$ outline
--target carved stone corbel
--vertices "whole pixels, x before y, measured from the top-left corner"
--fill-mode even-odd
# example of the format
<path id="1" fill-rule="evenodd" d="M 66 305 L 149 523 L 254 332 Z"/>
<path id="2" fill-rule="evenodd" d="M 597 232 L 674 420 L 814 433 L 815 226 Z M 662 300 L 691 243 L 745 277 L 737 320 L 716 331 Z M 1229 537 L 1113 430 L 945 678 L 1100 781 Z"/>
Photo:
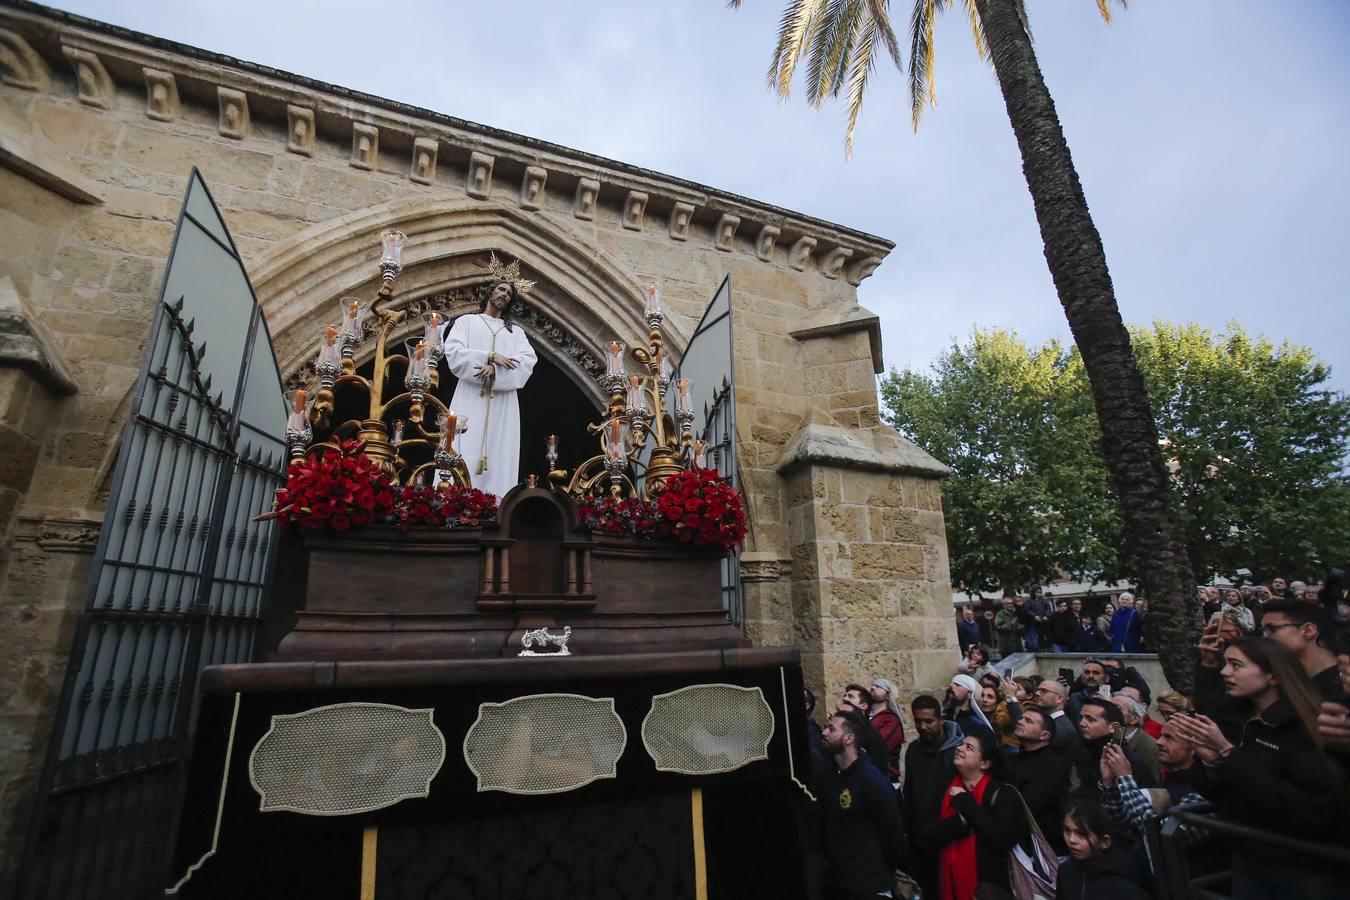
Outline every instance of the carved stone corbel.
<path id="1" fill-rule="evenodd" d="M 720 217 L 714 233 L 714 245 L 717 250 L 727 252 L 732 250 L 735 235 L 741 221 L 740 217 L 727 213 Z"/>
<path id="2" fill-rule="evenodd" d="M 817 243 L 817 239 L 809 236 L 803 236 L 794 243 L 788 252 L 788 262 L 791 268 L 799 271 L 804 270 L 809 262 L 812 253 Z"/>
<path id="3" fill-rule="evenodd" d="M 598 194 L 600 186 L 598 180 L 590 178 L 583 178 L 579 180 L 575 197 L 574 214 L 578 219 L 593 220 L 598 199 Z"/>
<path id="4" fill-rule="evenodd" d="M 525 171 L 522 182 L 520 197 L 520 204 L 522 208 L 533 210 L 541 208 L 545 195 L 545 187 L 547 179 L 547 170 L 537 166 L 528 166 Z"/>
<path id="5" fill-rule="evenodd" d="M 439 143 L 436 139 L 427 137 L 419 137 L 414 140 L 409 178 L 414 182 L 427 185 L 434 183 L 436 172 Z"/>
<path id="6" fill-rule="evenodd" d="M 853 253 L 852 249 L 844 247 L 835 247 L 823 256 L 820 263 L 820 271 L 825 278 L 834 279 L 838 277 L 844 265 Z"/>
<path id="7" fill-rule="evenodd" d="M 756 257 L 762 261 L 771 261 L 781 229 L 774 225 L 765 225 L 761 229 L 756 239 L 755 246 Z"/>
<path id="8" fill-rule="evenodd" d="M 495 160 L 493 156 L 478 152 L 472 152 L 470 156 L 467 176 L 466 191 L 469 196 L 479 199 L 486 199 L 490 196 L 492 184 L 492 177 Z"/>
<path id="9" fill-rule="evenodd" d="M 219 107 L 219 117 L 218 130 L 221 135 L 232 139 L 241 140 L 247 136 L 250 124 L 249 106 L 247 96 L 244 92 L 222 86 L 217 88 Z"/>
<path id="10" fill-rule="evenodd" d="M 643 225 L 645 210 L 649 197 L 647 193 L 633 190 L 628 193 L 622 212 L 621 221 L 623 227 L 630 230 L 640 231 Z"/>
<path id="11" fill-rule="evenodd" d="M 47 65 L 22 36 L 5 29 L 0 29 L 0 80 L 7 84 L 23 89 L 37 91 L 45 91 L 50 83 L 50 75 Z"/>
<path id="12" fill-rule="evenodd" d="M 352 146 L 350 165 L 359 169 L 372 171 L 377 167 L 379 148 L 379 132 L 378 127 L 363 123 L 353 123 Z"/>
<path id="13" fill-rule="evenodd" d="M 74 69 L 77 83 L 78 98 L 81 103 L 101 109 L 110 109 L 116 93 L 112 80 L 103 64 L 97 55 L 89 51 L 69 46 L 62 46 L 62 52 Z"/>
<path id="14" fill-rule="evenodd" d="M 149 118 L 159 121 L 171 121 L 178 116 L 180 108 L 180 100 L 175 77 L 169 72 L 145 67 L 143 71 L 147 90 L 147 102 L 146 113 Z"/>
<path id="15" fill-rule="evenodd" d="M 882 262 L 883 258 L 879 256 L 868 256 L 855 263 L 849 268 L 847 278 L 848 283 L 854 286 L 860 285 L 861 281 L 872 275 Z"/>
<path id="16" fill-rule="evenodd" d="M 289 104 L 287 108 L 288 125 L 286 149 L 290 152 L 313 157 L 315 150 L 315 114 L 313 108 Z"/>
<path id="17" fill-rule="evenodd" d="M 695 208 L 692 204 L 684 202 L 676 202 L 672 210 L 669 222 L 669 235 L 671 239 L 681 241 L 687 240 L 690 225 Z"/>

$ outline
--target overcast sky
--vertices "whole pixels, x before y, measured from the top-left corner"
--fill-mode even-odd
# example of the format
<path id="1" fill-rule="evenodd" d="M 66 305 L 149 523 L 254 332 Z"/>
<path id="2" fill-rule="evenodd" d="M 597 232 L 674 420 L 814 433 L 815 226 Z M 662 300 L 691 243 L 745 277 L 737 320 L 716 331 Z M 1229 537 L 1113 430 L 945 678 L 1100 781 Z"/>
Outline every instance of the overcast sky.
<path id="1" fill-rule="evenodd" d="M 917 135 L 910 130 L 906 85 L 895 69 L 880 69 L 864 109 L 852 160 L 843 159 L 843 108 L 837 103 L 817 113 L 798 97 L 781 106 L 763 83 L 783 0 L 749 0 L 736 12 L 717 0 L 521 0 L 359 3 L 240 0 L 72 0 L 59 6 L 93 18 L 679 176 L 887 237 L 898 247 L 860 290 L 860 302 L 882 316 L 886 366 L 920 368 L 975 326 L 1011 327 L 1032 343 L 1069 334 L 1048 273 L 1014 141 L 994 76 L 976 57 L 963 15 L 949 13 L 938 29 L 938 108 L 929 110 Z M 1350 389 L 1350 306 L 1345 285 L 1350 201 L 1350 3 L 1345 0 L 1135 0 L 1106 27 L 1091 0 L 1028 0 L 1037 51 L 1107 253 L 1121 309 L 1128 322 L 1193 321 L 1220 330 L 1231 320 L 1274 338 L 1308 344 L 1335 367 L 1334 387 Z M 910 4 L 892 4 L 903 23 Z"/>

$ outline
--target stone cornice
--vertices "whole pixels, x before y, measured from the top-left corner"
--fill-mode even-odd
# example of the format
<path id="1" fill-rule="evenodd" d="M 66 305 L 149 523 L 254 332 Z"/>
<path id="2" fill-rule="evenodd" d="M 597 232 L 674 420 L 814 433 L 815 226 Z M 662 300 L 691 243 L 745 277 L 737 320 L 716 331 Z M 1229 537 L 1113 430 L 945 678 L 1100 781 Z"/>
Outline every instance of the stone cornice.
<path id="1" fill-rule="evenodd" d="M 869 434 L 837 426 L 807 421 L 787 444 L 777 467 L 779 473 L 784 476 L 799 466 L 813 466 L 943 478 L 950 474 L 949 468 L 911 442 L 888 429 L 871 432 L 873 447 L 868 444 Z"/>
<path id="2" fill-rule="evenodd" d="M 843 277 L 854 286 L 870 274 L 895 245 L 882 238 L 658 172 L 133 31 L 20 0 L 9 0 L 0 10 L 0 25 L 8 45 L 24 41 L 47 66 L 75 73 L 80 101 L 99 109 L 111 84 L 148 90 L 147 116 L 164 119 L 178 103 L 221 104 L 222 134 L 230 138 L 246 136 L 249 119 L 277 122 L 287 128 L 286 149 L 305 154 L 304 136 L 292 133 L 297 120 L 331 138 L 351 141 L 356 125 L 376 131 L 380 156 L 406 156 L 409 180 L 425 184 L 431 155 L 415 157 L 415 148 L 433 141 L 441 148 L 439 167 L 462 173 L 467 194 L 475 197 L 475 166 L 510 163 L 513 170 L 531 168 L 549 184 L 569 188 L 589 178 L 599 186 L 595 202 L 621 212 L 635 195 L 644 195 L 648 222 L 628 225 L 658 229 L 671 209 L 693 207 L 691 219 L 707 229 L 709 245 L 805 270 L 809 264 L 825 278 Z M 31 90 L 44 89 L 41 77 L 21 77 L 8 83 Z M 756 240 L 767 229 L 776 229 L 777 249 Z M 313 112 L 312 119 L 296 116 L 296 110 Z M 231 125 L 225 124 L 227 94 Z M 50 90 L 70 90 L 65 81 Z M 352 165 L 364 168 L 354 151 Z M 672 228 L 671 240 L 685 239 Z M 591 216 L 579 208 L 577 217 Z"/>
<path id="3" fill-rule="evenodd" d="M 829 312 L 823 317 L 809 323 L 803 327 L 789 332 L 790 336 L 801 342 L 823 337 L 829 337 L 857 331 L 866 331 L 875 374 L 881 374 L 884 370 L 881 336 L 880 321 L 877 315 L 860 306 L 855 307 L 842 313 Z"/>

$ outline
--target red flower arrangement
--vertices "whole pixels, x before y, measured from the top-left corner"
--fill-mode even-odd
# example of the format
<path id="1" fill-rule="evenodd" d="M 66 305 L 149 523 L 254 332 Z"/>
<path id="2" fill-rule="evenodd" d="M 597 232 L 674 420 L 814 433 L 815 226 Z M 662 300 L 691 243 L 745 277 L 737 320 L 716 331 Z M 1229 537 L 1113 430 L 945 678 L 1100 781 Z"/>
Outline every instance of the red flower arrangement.
<path id="1" fill-rule="evenodd" d="M 498 507 L 497 497 L 475 488 L 452 485 L 443 488 L 432 486 L 405 486 L 393 510 L 392 519 L 397 528 L 403 532 L 412 526 L 448 527 L 461 526 L 476 526 L 484 519 L 494 518 Z"/>
<path id="2" fill-rule="evenodd" d="M 275 517 L 283 529 L 294 531 L 329 530 L 339 532 L 370 524 L 389 515 L 395 506 L 395 489 L 387 474 L 363 452 L 364 444 L 354 440 L 342 441 L 338 450 L 328 449 L 318 458 L 308 457 L 289 467 L 286 485 L 276 492 Z"/>
<path id="3" fill-rule="evenodd" d="M 746 519 L 741 495 L 736 489 L 723 481 L 715 469 L 703 468 L 681 472 L 668 479 L 656 501 L 657 512 L 669 534 L 681 542 L 702 546 L 719 546 L 728 553 L 742 544 L 746 533 Z"/>
<path id="4" fill-rule="evenodd" d="M 606 496 L 599 498 L 587 498 L 578 508 L 580 521 L 594 532 L 614 535 L 625 534 L 640 536 L 657 536 L 662 524 L 658 519 L 655 504 L 636 498 L 615 498 Z"/>

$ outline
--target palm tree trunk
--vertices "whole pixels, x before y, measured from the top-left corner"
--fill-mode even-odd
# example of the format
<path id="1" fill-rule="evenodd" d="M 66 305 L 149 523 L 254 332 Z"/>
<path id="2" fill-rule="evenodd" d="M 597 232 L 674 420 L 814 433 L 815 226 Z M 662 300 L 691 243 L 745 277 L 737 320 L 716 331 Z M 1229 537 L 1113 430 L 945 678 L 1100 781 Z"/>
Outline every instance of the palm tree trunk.
<path id="1" fill-rule="evenodd" d="M 1100 235 L 1094 225 L 1053 103 L 1014 0 L 976 0 L 992 60 L 1021 154 L 1052 278 L 1089 377 L 1102 434 L 1104 458 L 1120 503 L 1127 544 L 1149 601 L 1150 632 L 1171 686 L 1188 694 L 1192 691 L 1200 622 L 1192 571 L 1171 502 L 1169 478 L 1161 453 L 1150 402 L 1118 309 Z"/>

